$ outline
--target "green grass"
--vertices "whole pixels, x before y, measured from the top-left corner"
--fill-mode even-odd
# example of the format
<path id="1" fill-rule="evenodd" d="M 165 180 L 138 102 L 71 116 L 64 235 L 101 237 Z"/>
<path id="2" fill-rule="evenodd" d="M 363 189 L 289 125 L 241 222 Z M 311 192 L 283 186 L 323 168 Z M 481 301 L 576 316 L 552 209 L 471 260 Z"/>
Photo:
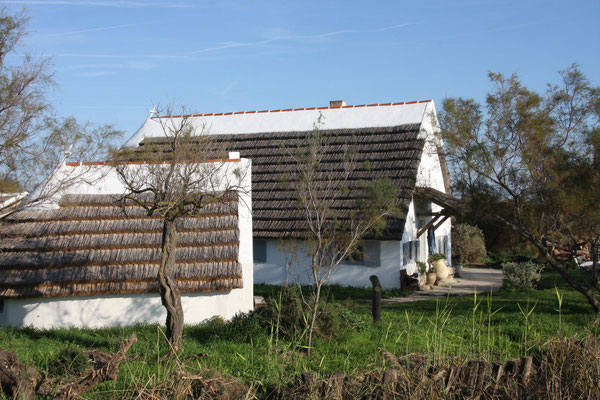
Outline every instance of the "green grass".
<path id="1" fill-rule="evenodd" d="M 312 359 L 307 359 L 301 348 L 302 339 L 292 340 L 274 336 L 259 314 L 239 317 L 228 323 L 216 319 L 204 324 L 185 327 L 183 357 L 203 352 L 212 355 L 193 362 L 198 369 L 209 368 L 239 377 L 246 382 L 258 382 L 264 392 L 276 385 L 288 381 L 301 372 L 310 370 L 326 374 L 339 370 L 348 373 L 368 370 L 384 364 L 382 349 L 400 356 L 415 352 L 428 353 L 431 363 L 448 356 L 465 357 L 484 357 L 488 359 L 501 360 L 538 351 L 549 341 L 557 337 L 599 335 L 600 331 L 595 314 L 582 296 L 571 289 L 555 273 L 545 272 L 537 290 L 523 291 L 502 290 L 492 295 L 453 297 L 409 303 L 382 304 L 382 323 L 376 324 L 371 321 L 371 289 L 352 289 L 336 286 L 328 288 L 328 295 L 343 323 L 334 338 L 317 337 Z M 34 363 L 39 369 L 52 374 L 56 369 L 61 350 L 72 347 L 82 349 L 94 348 L 113 352 L 118 349 L 120 342 L 135 332 L 140 340 L 130 350 L 131 360 L 122 365 L 118 381 L 99 385 L 94 394 L 95 398 L 109 398 L 115 391 L 127 391 L 147 384 L 172 379 L 174 363 L 160 359 L 168 350 L 161 327 L 154 325 L 92 330 L 86 329 L 58 329 L 43 331 L 32 329 L 0 328 L 0 348 L 16 351 L 22 361 Z M 278 296 L 279 287 L 257 285 L 256 294 L 267 297 Z M 557 289 L 563 299 L 559 320 Z M 387 297 L 403 294 L 392 291 L 385 293 Z"/>

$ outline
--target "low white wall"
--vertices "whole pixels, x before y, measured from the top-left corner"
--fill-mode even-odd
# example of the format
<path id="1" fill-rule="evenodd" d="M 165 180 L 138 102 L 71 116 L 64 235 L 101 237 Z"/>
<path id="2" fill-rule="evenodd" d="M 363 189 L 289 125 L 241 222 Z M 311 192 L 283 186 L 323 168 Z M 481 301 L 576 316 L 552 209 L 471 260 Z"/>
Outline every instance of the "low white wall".
<path id="1" fill-rule="evenodd" d="M 41 329 L 47 329 L 57 327 L 86 327 L 93 328 L 132 325 L 138 323 L 165 323 L 166 312 L 161 303 L 159 294 L 146 294 L 132 295 L 115 295 L 57 298 L 5 299 L 4 310 L 0 315 L 0 325 L 17 326 L 30 326 Z M 204 293 L 186 293 L 182 295 L 185 323 L 190 324 L 200 323 L 217 315 L 228 320 L 241 311 L 249 311 L 246 293 L 248 289 L 233 289 L 228 292 Z"/>
<path id="2" fill-rule="evenodd" d="M 82 296 L 59 298 L 4 299 L 4 310 L 0 314 L 0 325 L 21 326 L 31 326 L 43 329 L 58 327 L 101 327 L 130 325 L 138 323 L 165 323 L 166 313 L 158 294 L 151 294 Z M 240 187 L 246 188 L 246 192 L 240 192 L 238 207 L 239 248 L 238 259 L 242 266 L 243 288 L 222 292 L 200 293 L 182 293 L 185 324 L 197 324 L 215 316 L 230 319 L 237 314 L 247 312 L 253 309 L 253 252 L 252 239 L 251 182 L 251 160 L 243 159 L 238 162 L 228 164 L 232 167 L 225 170 L 224 174 L 231 177 L 233 168 L 239 168 L 243 173 L 235 175 L 241 177 Z M 92 186 L 82 183 L 69 189 L 67 193 L 122 193 L 123 187 L 111 168 L 104 166 L 88 171 L 93 174 L 101 174 L 102 178 L 98 184 Z M 41 207 L 56 207 L 56 204 L 48 203 Z M 62 166 L 67 169 L 74 167 Z"/>

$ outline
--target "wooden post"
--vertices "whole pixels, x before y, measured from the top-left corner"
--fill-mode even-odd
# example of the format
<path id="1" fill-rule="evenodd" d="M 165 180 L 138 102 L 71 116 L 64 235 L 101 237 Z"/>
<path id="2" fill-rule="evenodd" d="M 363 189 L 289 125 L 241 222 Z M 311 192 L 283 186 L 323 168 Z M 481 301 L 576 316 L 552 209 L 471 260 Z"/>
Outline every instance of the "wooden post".
<path id="1" fill-rule="evenodd" d="M 380 316 L 381 294 L 381 286 L 378 277 L 375 275 L 371 275 L 370 278 L 373 287 L 372 300 L 372 316 L 374 322 L 380 322 L 381 318 Z"/>

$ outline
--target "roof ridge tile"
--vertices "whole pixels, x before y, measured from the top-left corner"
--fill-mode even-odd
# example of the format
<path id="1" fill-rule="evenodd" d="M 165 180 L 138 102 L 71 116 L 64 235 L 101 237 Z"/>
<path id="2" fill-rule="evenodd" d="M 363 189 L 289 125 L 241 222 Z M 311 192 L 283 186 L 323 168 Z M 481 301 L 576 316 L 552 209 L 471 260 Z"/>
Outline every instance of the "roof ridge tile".
<path id="1" fill-rule="evenodd" d="M 394 102 L 382 103 L 362 104 L 356 105 L 334 106 L 312 107 L 289 108 L 285 109 L 243 111 L 233 112 L 209 113 L 203 113 L 180 115 L 153 116 L 152 119 L 175 118 L 180 118 L 187 117 L 191 118 L 200 117 L 224 116 L 246 114 L 268 113 L 283 112 L 302 111 L 319 110 L 332 109 L 330 110 L 339 109 L 357 108 L 368 107 L 374 107 L 395 106 L 417 104 L 432 102 L 431 98 L 426 100 L 418 100 L 407 102 Z"/>

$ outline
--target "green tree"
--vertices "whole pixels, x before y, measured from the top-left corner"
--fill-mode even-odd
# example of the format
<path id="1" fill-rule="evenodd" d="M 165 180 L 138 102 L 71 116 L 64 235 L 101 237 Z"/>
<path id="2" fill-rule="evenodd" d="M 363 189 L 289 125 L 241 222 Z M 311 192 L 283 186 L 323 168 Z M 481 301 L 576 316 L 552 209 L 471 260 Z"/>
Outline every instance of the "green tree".
<path id="1" fill-rule="evenodd" d="M 565 265 L 555 257 L 555 248 L 568 242 L 572 246 L 598 239 L 598 217 L 600 213 L 600 172 L 598 158 L 598 144 L 600 89 L 591 84 L 575 64 L 560 73 L 561 81 L 559 85 L 550 85 L 545 93 L 539 94 L 530 90 L 521 83 L 515 74 L 509 77 L 496 73 L 489 73 L 492 87 L 483 106 L 472 99 L 454 98 L 445 99 L 439 118 L 441 134 L 445 141 L 447 156 L 451 164 L 457 190 L 468 201 L 477 205 L 477 211 L 482 218 L 489 218 L 510 229 L 537 249 L 541 257 L 573 287 L 584 295 L 596 312 L 600 311 L 600 285 L 596 277 L 585 284 L 574 279 L 567 273 Z"/>
<path id="2" fill-rule="evenodd" d="M 483 233 L 478 227 L 466 224 L 458 224 L 452 234 L 452 255 L 458 259 L 459 264 L 463 265 L 467 263 L 477 262 L 486 255 L 485 243 Z"/>

